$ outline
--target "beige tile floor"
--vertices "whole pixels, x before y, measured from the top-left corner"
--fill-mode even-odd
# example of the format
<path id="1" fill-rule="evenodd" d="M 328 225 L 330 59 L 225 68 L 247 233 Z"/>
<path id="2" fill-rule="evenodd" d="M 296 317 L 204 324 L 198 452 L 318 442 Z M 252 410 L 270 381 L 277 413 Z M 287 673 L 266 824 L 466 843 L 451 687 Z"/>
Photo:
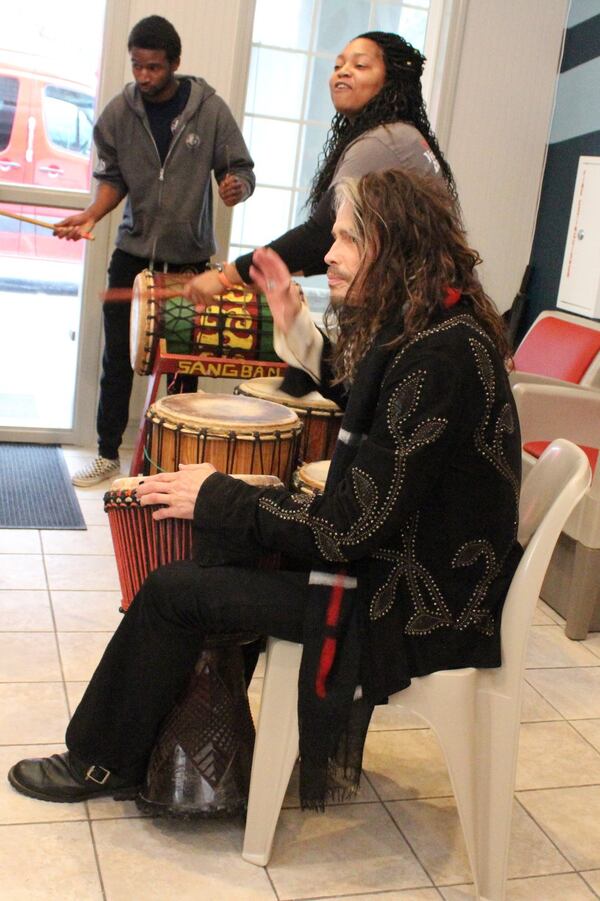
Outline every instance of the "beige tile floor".
<path id="1" fill-rule="evenodd" d="M 114 901 L 169 901 L 173 898 L 208 901 L 259 901 L 330 898 L 367 901 L 457 901 L 471 897 L 470 874 L 451 790 L 439 746 L 421 720 L 402 711 L 380 708 L 374 717 L 366 748 L 364 784 L 356 803 L 331 806 L 324 817 L 300 812 L 294 773 L 279 823 L 271 863 L 265 870 L 246 864 L 241 858 L 242 824 L 237 820 L 192 825 L 142 817 L 133 803 L 104 799 L 73 805 L 53 805 L 24 798 L 0 778 L 0 897 L 3 901 L 108 899 Z M 78 491 L 88 532 L 0 531 L 0 768 L 4 773 L 16 759 L 62 751 L 65 725 L 119 619 L 117 574 L 101 501 L 106 485 Z M 576 644 L 565 638 L 560 617 L 540 602 L 530 643 L 509 867 L 508 901 L 582 901 L 600 897 L 600 633 Z M 65 449 L 67 462 L 72 471 L 93 454 L 85 449 Z M 261 667 L 249 691 L 255 711 L 260 701 Z"/>

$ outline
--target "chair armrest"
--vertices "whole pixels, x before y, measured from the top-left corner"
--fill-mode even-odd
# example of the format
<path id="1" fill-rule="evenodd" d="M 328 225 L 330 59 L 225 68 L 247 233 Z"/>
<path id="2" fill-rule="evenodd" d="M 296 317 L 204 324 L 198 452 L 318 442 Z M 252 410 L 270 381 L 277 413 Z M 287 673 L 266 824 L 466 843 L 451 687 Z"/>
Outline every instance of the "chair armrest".
<path id="1" fill-rule="evenodd" d="M 583 389 L 600 393 L 600 388 L 589 385 L 580 385 L 576 383 L 570 382 L 536 373 L 528 372 L 515 369 L 509 372 L 509 380 L 512 385 L 524 383 L 527 384 L 537 384 L 574 389 Z"/>
<path id="2" fill-rule="evenodd" d="M 560 385 L 540 384 L 521 382 L 512 386 L 519 415 L 523 443 L 534 441 L 551 441 L 557 438 L 564 438 L 579 445 L 600 448 L 600 392 L 594 389 Z"/>

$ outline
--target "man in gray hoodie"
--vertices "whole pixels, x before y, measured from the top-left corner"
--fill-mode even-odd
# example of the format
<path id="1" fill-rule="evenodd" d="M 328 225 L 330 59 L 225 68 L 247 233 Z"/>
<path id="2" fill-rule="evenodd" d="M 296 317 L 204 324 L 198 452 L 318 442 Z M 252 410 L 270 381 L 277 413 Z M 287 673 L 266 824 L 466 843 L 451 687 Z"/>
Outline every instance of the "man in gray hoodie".
<path id="1" fill-rule="evenodd" d="M 77 240 L 127 197 L 108 272 L 108 288 L 131 289 L 136 275 L 144 269 L 202 272 L 215 250 L 211 178 L 214 171 L 221 200 L 229 207 L 248 199 L 254 189 L 253 163 L 240 131 L 227 105 L 202 78 L 177 76 L 182 45 L 174 26 L 161 16 L 150 16 L 136 23 L 128 38 L 134 81 L 108 103 L 94 127 L 94 137 L 99 159 L 94 175 L 98 182 L 94 199 L 88 208 L 59 222 L 54 229 L 58 237 Z M 118 450 L 127 424 L 133 375 L 129 351 L 129 302 L 104 303 L 105 345 L 97 421 L 98 457 L 72 477 L 74 485 L 89 486 L 119 474 Z"/>

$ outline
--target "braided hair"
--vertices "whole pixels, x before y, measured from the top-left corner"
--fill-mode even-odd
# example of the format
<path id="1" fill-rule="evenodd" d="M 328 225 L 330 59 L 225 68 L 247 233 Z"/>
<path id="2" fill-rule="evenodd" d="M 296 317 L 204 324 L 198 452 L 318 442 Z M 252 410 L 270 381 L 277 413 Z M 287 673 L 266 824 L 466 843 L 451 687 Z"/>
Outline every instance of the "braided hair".
<path id="1" fill-rule="evenodd" d="M 431 129 L 422 95 L 420 79 L 426 58 L 407 41 L 395 33 L 372 31 L 357 36 L 375 42 L 382 51 L 385 65 L 386 79 L 383 87 L 352 120 L 340 112 L 334 115 L 323 150 L 319 166 L 312 183 L 308 201 L 312 212 L 330 186 L 338 161 L 349 144 L 365 132 L 383 124 L 402 121 L 412 124 L 422 135 L 437 159 L 451 195 L 456 199 L 457 193 L 452 172 L 440 149 L 436 138 Z"/>

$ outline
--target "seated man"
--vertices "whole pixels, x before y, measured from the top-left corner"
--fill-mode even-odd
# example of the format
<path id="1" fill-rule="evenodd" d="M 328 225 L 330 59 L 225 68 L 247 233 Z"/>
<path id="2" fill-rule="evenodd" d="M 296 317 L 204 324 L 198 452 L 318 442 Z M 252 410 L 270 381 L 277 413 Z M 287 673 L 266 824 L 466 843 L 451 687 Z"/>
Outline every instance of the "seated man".
<path id="1" fill-rule="evenodd" d="M 311 373 L 322 393 L 336 400 L 346 411 L 323 495 L 312 498 L 277 487 L 256 488 L 201 464 L 147 478 L 138 491 L 145 504 L 164 504 L 153 516 L 192 518 L 196 534 L 197 559 L 169 564 L 150 575 L 114 635 L 66 732 L 66 753 L 13 765 L 8 779 L 19 792 L 45 800 L 76 801 L 104 794 L 133 794 L 144 773 L 161 722 L 189 681 L 204 635 L 245 630 L 304 643 L 299 696 L 302 804 L 321 808 L 329 792 L 338 797 L 351 793 L 358 782 L 364 733 L 373 704 L 409 685 L 411 678 L 444 668 L 500 666 L 500 622 L 503 602 L 521 552 L 516 539 L 520 474 L 520 432 L 505 369 L 507 346 L 501 321 L 474 272 L 480 258 L 468 245 L 453 203 L 444 190 L 422 176 L 394 170 L 370 175 L 339 186 L 333 246 L 325 258 L 339 338 L 335 347 L 315 328 L 286 267 L 271 249 L 255 252 L 252 278 L 268 297 L 277 329 L 277 340 L 288 361 Z M 256 568 L 255 561 L 266 551 L 281 551 L 301 564 L 277 571 Z"/>

